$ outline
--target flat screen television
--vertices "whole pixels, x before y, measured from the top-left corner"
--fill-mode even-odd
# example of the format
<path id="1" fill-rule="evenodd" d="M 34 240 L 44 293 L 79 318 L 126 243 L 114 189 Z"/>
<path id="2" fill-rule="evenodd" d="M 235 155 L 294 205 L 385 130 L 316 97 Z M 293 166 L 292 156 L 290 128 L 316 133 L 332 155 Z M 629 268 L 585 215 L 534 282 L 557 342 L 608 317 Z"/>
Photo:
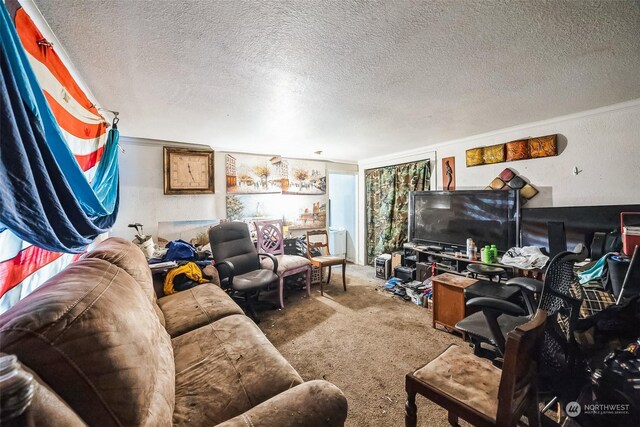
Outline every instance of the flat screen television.
<path id="1" fill-rule="evenodd" d="M 482 246 L 494 244 L 503 252 L 516 245 L 518 218 L 517 192 L 513 190 L 506 191 L 482 190 L 465 190 L 448 192 L 411 192 L 409 204 L 409 240 L 414 243 L 439 246 L 451 250 L 466 250 L 466 238 L 473 238 L 479 250 Z"/>

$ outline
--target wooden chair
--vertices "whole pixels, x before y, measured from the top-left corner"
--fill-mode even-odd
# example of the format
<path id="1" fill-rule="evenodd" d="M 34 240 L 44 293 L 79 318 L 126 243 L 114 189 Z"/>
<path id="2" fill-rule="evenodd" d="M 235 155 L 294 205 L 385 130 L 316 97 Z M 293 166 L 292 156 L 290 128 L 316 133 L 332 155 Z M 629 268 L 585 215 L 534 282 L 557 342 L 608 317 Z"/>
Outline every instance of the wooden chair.
<path id="1" fill-rule="evenodd" d="M 484 427 L 509 427 L 516 426 L 522 416 L 526 415 L 529 427 L 540 426 L 540 415 L 538 409 L 535 355 L 543 334 L 547 315 L 543 310 L 537 310 L 534 318 L 507 334 L 505 356 L 502 371 L 487 360 L 468 353 L 456 345 L 452 345 L 439 356 L 420 369 L 406 375 L 406 389 L 407 395 L 405 425 L 415 427 L 417 422 L 416 394 L 420 394 L 448 411 L 448 420 L 451 425 L 458 425 L 459 417 L 475 426 Z"/>
<path id="2" fill-rule="evenodd" d="M 262 253 L 270 253 L 276 257 L 278 267 L 277 272 L 279 279 L 279 291 L 280 307 L 284 309 L 284 278 L 296 274 L 306 272 L 306 281 L 307 295 L 310 295 L 311 271 L 311 263 L 308 259 L 301 256 L 293 255 L 284 255 L 284 248 L 283 225 L 282 220 L 274 220 L 272 221 L 255 221 L 254 223 L 256 230 L 258 251 Z M 262 268 L 269 268 L 272 263 L 269 259 L 262 259 Z"/>
<path id="3" fill-rule="evenodd" d="M 346 291 L 346 259 L 334 256 L 331 255 L 328 246 L 328 236 L 326 230 L 315 230 L 311 231 L 307 231 L 305 235 L 307 246 L 307 256 L 313 266 L 320 268 L 320 273 L 321 295 L 323 295 L 323 267 L 329 267 L 327 282 L 328 285 L 331 277 L 331 267 L 335 265 L 342 265 L 342 278 L 344 291 Z M 311 252 L 314 248 L 321 251 L 321 255 L 312 257 Z M 320 239 L 316 238 L 320 235 Z"/>

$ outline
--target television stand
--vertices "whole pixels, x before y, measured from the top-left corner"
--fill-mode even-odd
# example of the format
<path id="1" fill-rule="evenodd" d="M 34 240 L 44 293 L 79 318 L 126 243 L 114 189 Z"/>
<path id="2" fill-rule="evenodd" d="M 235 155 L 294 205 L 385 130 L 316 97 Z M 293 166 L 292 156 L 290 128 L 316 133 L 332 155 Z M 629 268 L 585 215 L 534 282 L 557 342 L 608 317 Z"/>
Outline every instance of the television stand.
<path id="1" fill-rule="evenodd" d="M 465 256 L 457 257 L 451 252 L 436 251 L 432 250 L 433 246 L 429 246 L 417 245 L 413 243 L 406 243 L 404 246 L 405 259 L 410 259 L 416 263 L 425 263 L 430 265 L 435 264 L 435 274 L 446 273 L 452 273 L 458 275 L 466 276 L 469 272 L 466 267 L 472 264 L 478 264 L 484 266 L 501 268 L 505 270 L 508 279 L 517 275 L 517 267 L 496 263 L 484 263 L 479 260 L 471 260 Z"/>

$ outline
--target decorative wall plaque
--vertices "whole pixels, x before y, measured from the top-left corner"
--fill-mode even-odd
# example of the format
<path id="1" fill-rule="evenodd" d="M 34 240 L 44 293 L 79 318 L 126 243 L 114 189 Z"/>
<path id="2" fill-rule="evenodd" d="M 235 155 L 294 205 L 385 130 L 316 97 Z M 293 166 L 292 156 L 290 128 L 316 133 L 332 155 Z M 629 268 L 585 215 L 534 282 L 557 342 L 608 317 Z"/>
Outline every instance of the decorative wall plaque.
<path id="1" fill-rule="evenodd" d="M 529 147 L 530 153 L 532 158 L 537 158 L 553 156 L 557 155 L 557 135 L 542 136 L 544 137 L 531 138 L 529 141 Z"/>
<path id="2" fill-rule="evenodd" d="M 484 163 L 487 164 L 500 163 L 505 161 L 505 144 L 491 145 L 493 146 L 484 147 Z"/>
<path id="3" fill-rule="evenodd" d="M 442 158 L 442 182 L 443 190 L 447 191 L 451 191 L 455 190 L 455 157 Z"/>
<path id="4" fill-rule="evenodd" d="M 522 197 L 522 203 L 525 203 L 539 193 L 538 191 L 534 186 L 529 183 L 522 177 L 518 175 L 510 168 L 505 168 L 498 177 L 494 178 L 486 189 L 497 190 L 519 189 Z"/>
<path id="5" fill-rule="evenodd" d="M 506 161 L 510 161 L 521 160 L 525 159 L 530 158 L 529 147 L 528 140 L 523 140 L 513 141 L 506 143 Z"/>
<path id="6" fill-rule="evenodd" d="M 484 159 L 483 154 L 484 150 L 483 146 L 482 147 L 466 150 L 466 165 L 467 167 L 480 165 L 484 164 Z"/>

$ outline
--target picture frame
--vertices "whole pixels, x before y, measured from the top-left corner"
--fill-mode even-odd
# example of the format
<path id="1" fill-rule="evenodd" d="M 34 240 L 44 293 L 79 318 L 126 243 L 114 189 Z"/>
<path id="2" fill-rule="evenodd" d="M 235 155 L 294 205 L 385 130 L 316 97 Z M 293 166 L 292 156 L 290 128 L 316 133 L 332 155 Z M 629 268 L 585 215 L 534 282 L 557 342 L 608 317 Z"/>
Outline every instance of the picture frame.
<path id="1" fill-rule="evenodd" d="M 443 191 L 454 191 L 456 186 L 455 181 L 455 157 L 451 156 L 442 159 L 442 185 Z"/>
<path id="2" fill-rule="evenodd" d="M 214 175 L 214 151 L 164 146 L 163 151 L 164 183 L 164 195 L 180 195 L 211 194 L 215 194 Z"/>

